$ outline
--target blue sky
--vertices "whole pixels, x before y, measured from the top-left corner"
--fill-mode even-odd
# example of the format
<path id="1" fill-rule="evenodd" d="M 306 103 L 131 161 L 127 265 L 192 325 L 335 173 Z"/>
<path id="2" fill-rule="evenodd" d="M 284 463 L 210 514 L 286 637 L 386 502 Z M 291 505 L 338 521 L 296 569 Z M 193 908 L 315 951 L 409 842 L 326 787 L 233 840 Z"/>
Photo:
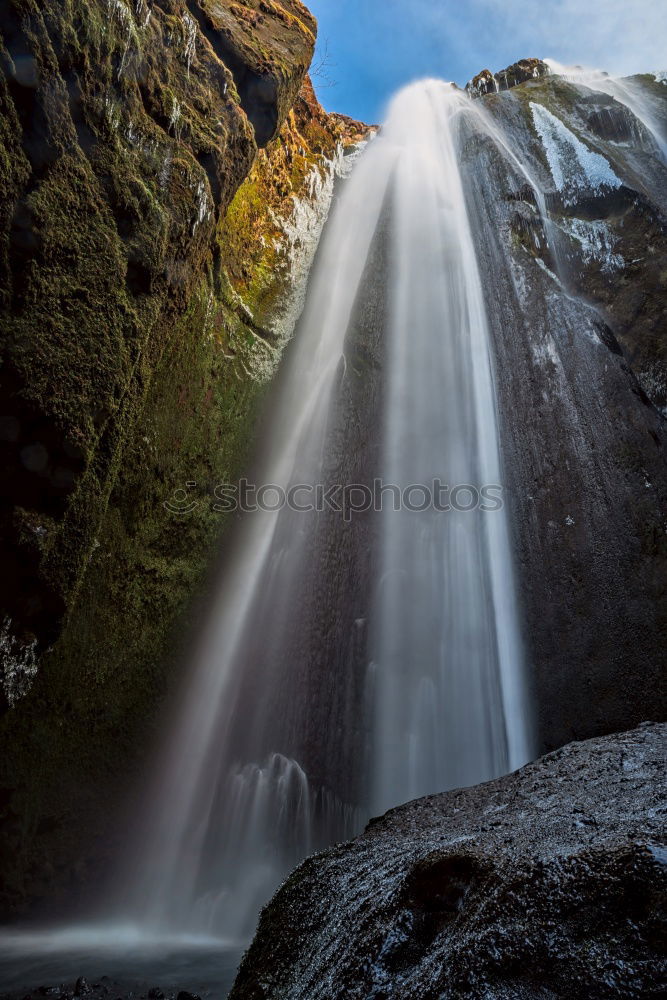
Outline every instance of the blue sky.
<path id="1" fill-rule="evenodd" d="M 323 106 L 372 123 L 380 122 L 388 97 L 402 85 L 423 76 L 435 76 L 463 84 L 483 68 L 498 70 L 525 56 L 549 57 L 568 64 L 577 63 L 620 73 L 667 69 L 667 3 L 663 0 L 304 0 L 319 20 L 318 58 L 328 42 L 328 65 L 314 81 Z"/>

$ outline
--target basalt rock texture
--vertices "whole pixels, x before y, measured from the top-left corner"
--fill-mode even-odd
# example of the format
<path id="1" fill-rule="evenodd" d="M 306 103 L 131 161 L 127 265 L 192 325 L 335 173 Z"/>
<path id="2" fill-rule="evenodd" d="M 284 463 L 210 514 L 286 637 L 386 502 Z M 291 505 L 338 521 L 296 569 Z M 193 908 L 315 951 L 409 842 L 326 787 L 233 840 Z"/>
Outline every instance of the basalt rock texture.
<path id="1" fill-rule="evenodd" d="M 0 629 L 0 854 L 4 873 L 0 908 L 19 909 L 45 894 L 76 896 L 108 848 L 109 803 L 117 800 L 151 735 L 154 716 L 179 654 L 223 524 L 212 491 L 238 476 L 252 437 L 253 420 L 301 309 L 304 283 L 347 146 L 364 137 L 364 126 L 323 112 L 305 75 L 314 44 L 315 22 L 298 0 L 206 3 L 80 0 L 57 4 L 10 0 L 0 4 L 2 44 L 0 171 L 2 178 L 0 302 L 3 358 L 1 382 Z"/>
<path id="2" fill-rule="evenodd" d="M 462 137 L 462 167 L 493 341 L 504 460 L 505 495 L 515 529 L 517 577 L 522 595 L 526 655 L 541 754 L 572 741 L 630 728 L 647 718 L 664 720 L 667 709 L 663 679 L 667 658 L 667 538 L 663 513 L 667 499 L 667 453 L 665 448 L 667 281 L 667 168 L 658 141 L 667 134 L 667 86 L 648 75 L 624 81 L 656 127 L 653 135 L 625 104 L 581 81 L 551 74 L 478 99 L 489 126 Z"/>
<path id="3" fill-rule="evenodd" d="M 626 734 L 570 745 L 509 776 L 483 785 L 417 800 L 372 821 L 360 838 L 308 860 L 293 874 L 262 913 L 256 937 L 244 960 L 229 1000 L 439 1000 L 491 997 L 501 1000 L 644 1000 L 661 994 L 665 931 L 664 894 L 667 878 L 663 765 L 667 727 L 648 724 Z"/>

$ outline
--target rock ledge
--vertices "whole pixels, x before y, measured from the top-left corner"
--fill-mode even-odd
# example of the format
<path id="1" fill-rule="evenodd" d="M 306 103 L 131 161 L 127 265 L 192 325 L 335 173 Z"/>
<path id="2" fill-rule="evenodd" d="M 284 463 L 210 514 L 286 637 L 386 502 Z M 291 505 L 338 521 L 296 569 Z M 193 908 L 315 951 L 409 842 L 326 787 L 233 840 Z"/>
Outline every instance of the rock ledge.
<path id="1" fill-rule="evenodd" d="M 493 75 L 489 69 L 484 69 L 467 84 L 465 89 L 473 97 L 480 97 L 490 93 L 496 93 L 508 90 L 530 80 L 539 79 L 549 75 L 551 71 L 546 63 L 536 58 L 529 58 L 520 60 L 503 70 Z"/>

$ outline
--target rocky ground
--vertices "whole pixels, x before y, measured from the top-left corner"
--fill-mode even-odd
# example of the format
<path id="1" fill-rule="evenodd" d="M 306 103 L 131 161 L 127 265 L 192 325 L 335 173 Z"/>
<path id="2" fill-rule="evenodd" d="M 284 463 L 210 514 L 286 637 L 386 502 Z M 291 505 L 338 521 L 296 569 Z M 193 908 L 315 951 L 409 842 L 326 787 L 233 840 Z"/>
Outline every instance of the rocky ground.
<path id="1" fill-rule="evenodd" d="M 666 726 L 646 724 L 628 733 L 572 744 L 508 776 L 483 785 L 414 801 L 372 821 L 360 838 L 305 861 L 263 911 L 256 939 L 244 959 L 230 1000 L 400 1000 L 472 997 L 517 1000 L 655 998 L 665 995 L 660 973 L 665 937 L 664 893 L 666 872 L 664 774 Z"/>
<path id="2" fill-rule="evenodd" d="M 182 990 L 165 991 L 159 987 L 147 987 L 141 984 L 129 984 L 104 976 L 98 981 L 89 981 L 80 976 L 76 981 L 57 985 L 43 985 L 29 992 L 21 991 L 0 994 L 1 1000 L 54 1000 L 126 1000 L 203 1000 L 198 994 Z"/>

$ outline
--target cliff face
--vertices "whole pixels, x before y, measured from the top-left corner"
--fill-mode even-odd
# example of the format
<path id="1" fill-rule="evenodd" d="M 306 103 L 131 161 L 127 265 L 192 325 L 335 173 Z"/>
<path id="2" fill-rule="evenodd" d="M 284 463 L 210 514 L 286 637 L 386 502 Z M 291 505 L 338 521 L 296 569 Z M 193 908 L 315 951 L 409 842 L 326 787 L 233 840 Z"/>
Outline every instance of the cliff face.
<path id="1" fill-rule="evenodd" d="M 360 838 L 310 859 L 297 869 L 263 912 L 256 937 L 241 966 L 230 1000 L 401 1000 L 492 996 L 498 1000 L 603 997 L 609 1000 L 657 996 L 660 991 L 665 870 L 664 830 L 659 819 L 665 727 L 647 725 L 626 734 L 572 745 L 495 782 L 406 804 L 371 822 Z"/>
<path id="2" fill-rule="evenodd" d="M 664 423 L 667 377 L 664 330 L 667 319 L 667 167 L 658 142 L 667 135 L 667 86 L 648 75 L 624 81 L 621 92 L 654 127 L 653 134 L 622 101 L 596 88 L 609 86 L 608 80 L 543 74 L 538 67 L 516 86 L 478 98 L 488 116 L 490 134 L 463 134 L 463 168 L 496 358 L 496 379 L 504 449 L 505 485 L 517 541 L 517 576 L 522 589 L 527 660 L 543 753 L 568 742 L 631 727 L 648 718 L 665 718 L 664 673 L 667 629 L 667 537 L 664 524 L 667 481 Z M 534 187 L 545 194 L 541 206 Z"/>
<path id="3" fill-rule="evenodd" d="M 108 828 L 106 806 L 147 738 L 199 586 L 205 576 L 223 519 L 213 509 L 213 488 L 235 476 L 249 444 L 254 413 L 292 329 L 344 146 L 362 137 L 363 127 L 323 113 L 305 76 L 314 45 L 315 21 L 297 0 L 284 3 L 72 1 L 58 5 L 19 0 L 2 3 L 1 135 L 3 199 L 0 293 L 2 344 L 0 439 L 3 469 L 0 517 L 2 695 L 0 787 L 5 906 L 60 886 L 70 893 L 90 878 L 87 857 L 99 858 Z"/>
<path id="4" fill-rule="evenodd" d="M 95 0 L 54 5 L 21 0 L 2 3 L 2 182 L 3 188 L 1 301 L 3 334 L 2 390 L 2 562 L 6 566 L 0 599 L 18 642 L 51 643 L 80 583 L 123 453 L 164 352 L 174 335 L 174 321 L 190 303 L 204 272 L 219 273 L 218 223 L 253 162 L 258 148 L 274 138 L 301 85 L 314 48 L 315 22 L 299 2 L 239 4 Z"/>

